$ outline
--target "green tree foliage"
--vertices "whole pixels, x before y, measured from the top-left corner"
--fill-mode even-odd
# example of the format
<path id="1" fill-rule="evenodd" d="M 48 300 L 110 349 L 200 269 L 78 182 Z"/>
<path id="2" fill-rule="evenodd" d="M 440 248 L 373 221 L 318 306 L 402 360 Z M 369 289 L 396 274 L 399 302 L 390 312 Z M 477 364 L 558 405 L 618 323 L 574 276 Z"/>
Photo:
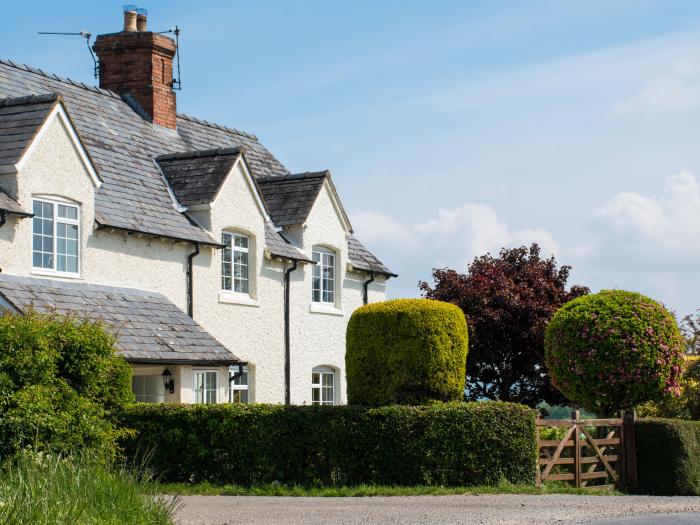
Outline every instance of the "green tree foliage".
<path id="1" fill-rule="evenodd" d="M 108 454 L 114 453 L 116 440 L 120 433 L 110 420 L 113 411 L 134 400 L 130 387 L 130 369 L 122 357 L 116 354 L 114 336 L 101 324 L 82 319 L 40 314 L 30 312 L 23 316 L 6 313 L 0 317 L 0 432 L 0 456 L 12 455 L 22 448 L 28 446 L 60 452 L 86 447 L 103 450 Z"/>
<path id="2" fill-rule="evenodd" d="M 272 482 L 307 485 L 350 486 L 365 484 L 405 485 L 496 485 L 503 480 L 512 483 L 534 483 L 536 458 L 535 412 L 521 404 L 489 403 L 437 403 L 419 406 L 398 405 L 382 407 L 344 406 L 214 405 L 135 404 L 125 410 L 122 425 L 136 431 L 123 441 L 127 455 L 138 464 L 142 453 L 148 454 L 150 467 L 166 481 L 228 483 L 247 486 Z"/>
<path id="3" fill-rule="evenodd" d="M 696 355 L 700 356 L 700 309 L 696 314 L 685 316 L 681 321 L 681 330 L 686 340 L 687 348 L 687 353 L 691 355 Z"/>
<path id="4" fill-rule="evenodd" d="M 657 302 L 638 293 L 616 290 L 606 290 L 598 293 L 575 299 L 564 305 L 553 317 L 547 329 L 545 338 L 546 360 L 552 382 L 570 400 L 599 414 L 608 414 L 617 409 L 631 409 L 647 401 L 666 395 L 680 395 L 680 377 L 683 370 L 685 344 L 673 315 Z"/>
<path id="5" fill-rule="evenodd" d="M 700 420 L 700 357 L 696 356 L 689 356 L 686 360 L 687 367 L 680 382 L 680 395 L 677 397 L 671 397 L 665 396 L 660 399 L 651 401 L 637 408 L 637 414 L 643 417 L 674 418 L 696 420 Z"/>
<path id="6" fill-rule="evenodd" d="M 366 305 L 356 310 L 350 319 L 347 330 L 346 366 L 348 402 L 352 404 L 375 405 L 402 404 L 419 404 L 432 401 L 450 401 L 463 399 L 468 339 L 466 322 L 462 311 L 455 306 L 444 302 L 421 299 L 400 299 Z"/>
<path id="7" fill-rule="evenodd" d="M 566 287 L 570 266 L 558 267 L 555 258 L 542 259 L 537 243 L 528 248 L 502 249 L 497 258 L 488 254 L 474 259 L 465 275 L 449 269 L 433 269 L 434 286 L 422 281 L 419 286 L 427 298 L 450 302 L 460 307 L 468 318 L 470 343 L 467 367 L 467 400 L 487 399 L 523 403 L 533 407 L 544 401 L 554 405 L 567 403 L 560 393 L 550 385 L 544 364 L 544 332 L 550 318 L 559 307 L 572 298 L 588 293 L 588 287 L 573 286 L 569 291 Z"/>

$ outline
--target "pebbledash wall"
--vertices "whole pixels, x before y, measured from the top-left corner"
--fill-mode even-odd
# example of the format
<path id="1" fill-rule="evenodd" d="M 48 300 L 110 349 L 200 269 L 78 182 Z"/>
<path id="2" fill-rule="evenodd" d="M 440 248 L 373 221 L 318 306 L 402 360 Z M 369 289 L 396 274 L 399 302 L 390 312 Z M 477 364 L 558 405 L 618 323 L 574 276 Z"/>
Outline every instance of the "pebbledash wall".
<path id="1" fill-rule="evenodd" d="M 223 231 L 240 232 L 250 236 L 251 293 L 249 297 L 221 290 L 221 250 L 203 246 L 200 255 L 194 258 L 194 319 L 250 366 L 249 401 L 277 403 L 284 402 L 284 345 L 283 274 L 290 264 L 266 258 L 264 229 L 265 213 L 257 199 L 244 163 L 239 162 L 234 167 L 214 203 L 191 212 L 191 216 L 218 241 Z M 18 174 L 0 175 L 0 187 L 15 195 L 23 209 L 31 209 L 32 197 L 42 197 L 80 204 L 80 275 L 75 280 L 93 283 L 136 288 L 161 292 L 186 312 L 186 261 L 194 245 L 93 228 L 95 184 L 75 149 L 63 121 L 57 115 L 46 123 L 47 129 L 38 136 L 29 158 Z M 346 231 L 326 181 L 304 227 L 292 227 L 286 232 L 309 257 L 314 246 L 324 246 L 336 251 L 336 301 L 334 306 L 312 303 L 311 265 L 301 265 L 291 276 L 290 324 L 291 328 L 291 403 L 311 404 L 311 375 L 314 367 L 324 366 L 335 370 L 336 403 L 345 403 L 345 328 L 352 312 L 362 304 L 362 290 L 366 275 L 348 270 Z M 11 217 L 0 231 L 0 251 L 3 255 L 3 272 L 18 275 L 47 276 L 32 270 L 31 254 L 32 220 Z M 193 402 L 193 366 L 171 367 L 177 387 L 174 394 L 166 393 L 165 401 Z M 369 286 L 369 302 L 384 300 L 386 286 L 382 276 Z M 228 369 L 220 367 L 218 371 L 218 401 L 227 401 Z M 133 366 L 134 375 L 160 375 L 164 366 Z"/>

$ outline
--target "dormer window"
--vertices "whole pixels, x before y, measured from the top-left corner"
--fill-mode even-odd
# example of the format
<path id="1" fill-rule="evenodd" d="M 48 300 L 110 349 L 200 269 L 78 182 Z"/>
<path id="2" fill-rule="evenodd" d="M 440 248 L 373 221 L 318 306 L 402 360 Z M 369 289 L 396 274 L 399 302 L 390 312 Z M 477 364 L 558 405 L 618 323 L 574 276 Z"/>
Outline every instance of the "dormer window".
<path id="1" fill-rule="evenodd" d="M 245 294 L 250 294 L 249 269 L 249 237 L 241 234 L 225 232 L 222 235 L 222 243 L 224 246 L 222 257 L 222 289 Z"/>
<path id="2" fill-rule="evenodd" d="M 313 302 L 335 304 L 335 266 L 336 256 L 334 252 L 322 247 L 314 247 L 312 255 L 314 263 L 316 263 L 313 267 L 312 296 Z"/>
<path id="3" fill-rule="evenodd" d="M 79 206 L 63 202 L 41 199 L 33 199 L 33 225 L 32 266 L 35 271 L 67 275 L 77 275 L 79 271 L 79 241 L 80 237 Z"/>

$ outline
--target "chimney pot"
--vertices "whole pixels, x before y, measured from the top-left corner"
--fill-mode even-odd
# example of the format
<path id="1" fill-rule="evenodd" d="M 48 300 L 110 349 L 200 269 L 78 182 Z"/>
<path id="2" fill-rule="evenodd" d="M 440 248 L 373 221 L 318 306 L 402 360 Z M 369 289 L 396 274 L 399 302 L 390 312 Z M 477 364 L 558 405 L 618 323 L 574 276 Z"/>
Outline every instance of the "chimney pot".
<path id="1" fill-rule="evenodd" d="M 134 5 L 124 5 L 123 8 L 124 19 L 124 23 L 123 32 L 137 32 L 137 10 L 138 8 Z"/>
<path id="2" fill-rule="evenodd" d="M 147 21 L 148 11 L 143 8 L 137 8 L 137 30 L 140 32 L 147 32 Z"/>

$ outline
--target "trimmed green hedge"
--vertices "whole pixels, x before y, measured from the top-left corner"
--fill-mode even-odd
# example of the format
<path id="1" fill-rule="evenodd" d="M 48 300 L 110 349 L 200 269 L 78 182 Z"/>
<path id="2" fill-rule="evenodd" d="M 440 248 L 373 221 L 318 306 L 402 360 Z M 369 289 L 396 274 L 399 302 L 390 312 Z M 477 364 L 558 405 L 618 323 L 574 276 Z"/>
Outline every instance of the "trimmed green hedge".
<path id="1" fill-rule="evenodd" d="M 145 457 L 150 467 L 166 481 L 228 483 L 244 485 L 275 482 L 311 485 L 353 485 L 362 484 L 413 485 L 421 484 L 460 485 L 496 484 L 503 480 L 515 483 L 534 483 L 536 462 L 535 412 L 522 405 L 486 402 L 437 404 L 417 407 L 395 406 L 376 408 L 351 406 L 211 405 L 137 404 L 123 412 L 123 425 L 136 431 L 134 436 L 125 439 L 123 444 L 129 457 L 139 462 Z"/>
<path id="2" fill-rule="evenodd" d="M 635 432 L 637 449 L 638 477 L 638 488 L 640 493 L 659 495 L 700 495 L 700 422 L 668 419 L 641 419 L 636 422 Z"/>
<path id="3" fill-rule="evenodd" d="M 466 319 L 461 309 L 454 305 L 439 301 L 423 299 L 397 299 L 363 306 L 354 312 L 347 327 L 346 373 L 348 402 L 352 404 L 380 406 L 395 404 L 419 404 L 432 401 L 458 401 L 464 398 L 468 344 Z"/>

